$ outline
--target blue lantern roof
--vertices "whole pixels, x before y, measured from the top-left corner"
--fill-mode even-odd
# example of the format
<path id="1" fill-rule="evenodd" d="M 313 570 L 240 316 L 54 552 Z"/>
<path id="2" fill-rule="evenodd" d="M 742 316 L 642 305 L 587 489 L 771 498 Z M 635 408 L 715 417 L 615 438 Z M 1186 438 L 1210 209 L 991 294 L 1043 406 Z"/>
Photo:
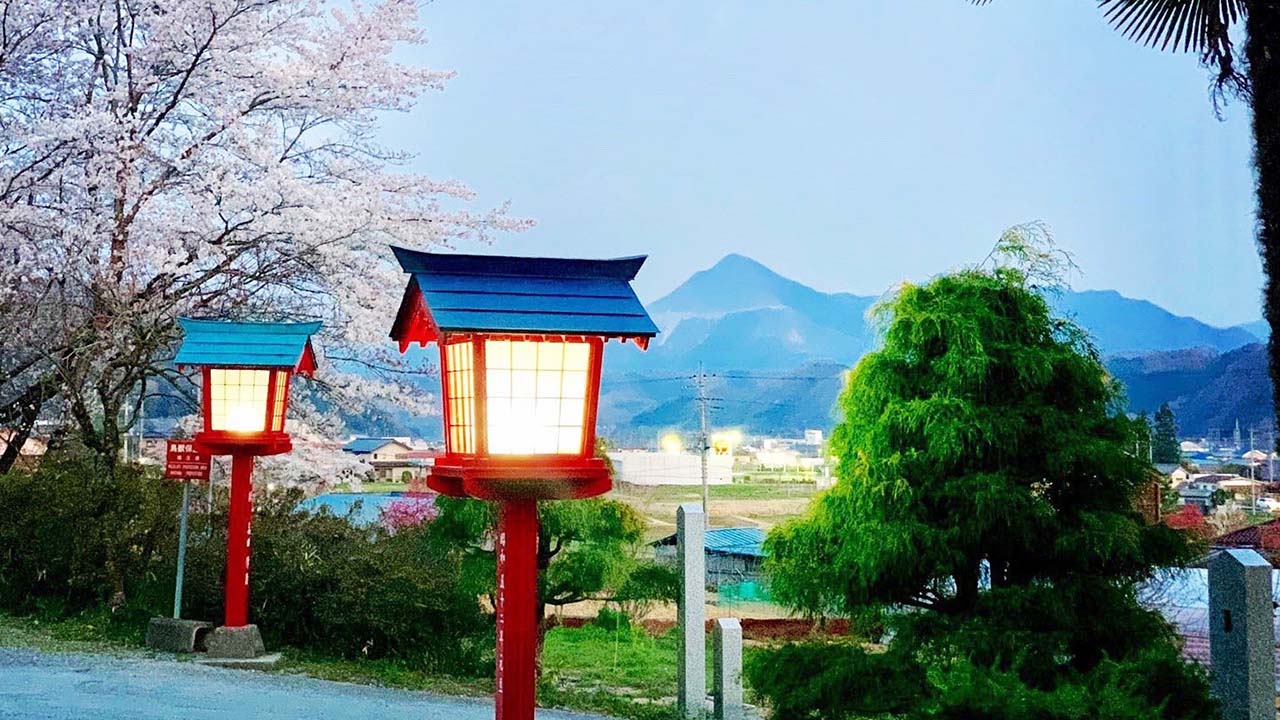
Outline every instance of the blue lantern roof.
<path id="1" fill-rule="evenodd" d="M 182 366 L 211 366 L 285 368 L 309 374 L 315 368 L 315 357 L 309 338 L 321 328 L 321 322 L 295 323 L 271 323 L 239 322 L 178 318 L 184 333 L 184 339 L 175 358 L 175 364 Z"/>
<path id="2" fill-rule="evenodd" d="M 442 334 L 474 332 L 497 334 L 576 335 L 631 339 L 643 345 L 659 331 L 629 285 L 646 258 L 642 256 L 605 260 L 568 259 L 429 253 L 392 247 L 398 262 L 412 276 L 391 334 L 403 347 L 412 342 L 424 343 L 438 340 Z"/>

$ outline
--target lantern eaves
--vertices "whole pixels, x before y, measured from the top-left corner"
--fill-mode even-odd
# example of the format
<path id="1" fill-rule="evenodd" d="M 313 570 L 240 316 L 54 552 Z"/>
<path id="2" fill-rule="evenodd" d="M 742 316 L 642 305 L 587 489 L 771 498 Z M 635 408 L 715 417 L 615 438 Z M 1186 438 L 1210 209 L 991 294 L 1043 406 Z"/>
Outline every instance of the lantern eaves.
<path id="1" fill-rule="evenodd" d="M 285 368 L 306 375 L 313 373 L 317 361 L 309 338 L 321 328 L 321 322 L 294 323 L 246 322 L 178 318 L 185 337 L 175 358 L 175 364 L 181 366 L 248 367 L 253 368 Z"/>
<path id="2" fill-rule="evenodd" d="M 533 335 L 591 336 L 635 341 L 643 346 L 659 331 L 629 285 L 646 258 L 642 256 L 605 260 L 593 260 L 429 253 L 392 247 L 398 261 L 411 278 L 390 336 L 404 347 L 413 342 L 424 344 L 450 334 Z"/>

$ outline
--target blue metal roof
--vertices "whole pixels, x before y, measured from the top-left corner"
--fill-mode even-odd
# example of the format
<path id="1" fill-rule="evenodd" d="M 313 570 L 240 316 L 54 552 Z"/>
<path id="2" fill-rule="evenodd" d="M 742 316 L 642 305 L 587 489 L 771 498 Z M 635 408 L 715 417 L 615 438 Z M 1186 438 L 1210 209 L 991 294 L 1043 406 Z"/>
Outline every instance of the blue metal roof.
<path id="1" fill-rule="evenodd" d="M 371 453 L 376 450 L 387 444 L 395 442 L 400 442 L 393 438 L 379 437 L 360 437 L 352 440 L 342 447 L 344 451 L 357 454 L 364 454 Z"/>
<path id="2" fill-rule="evenodd" d="M 767 534 L 759 527 L 735 527 L 733 528 L 710 528 L 705 531 L 704 540 L 705 552 L 756 557 L 767 557 L 762 545 Z M 676 534 L 660 539 L 656 544 L 673 545 L 677 543 Z"/>
<path id="3" fill-rule="evenodd" d="M 659 332 L 629 285 L 646 258 L 634 257 L 609 260 L 566 259 L 429 253 L 395 247 L 391 248 L 403 269 L 413 276 L 404 302 L 413 302 L 415 291 L 420 293 L 427 314 L 439 332 L 472 332 L 594 335 L 610 337 L 650 338 Z M 400 317 L 392 334 L 398 339 L 405 334 Z M 401 319 L 407 310 L 402 305 Z"/>
<path id="4" fill-rule="evenodd" d="M 175 359 L 177 365 L 201 365 L 288 368 L 298 368 L 308 351 L 310 337 L 320 329 L 322 323 L 269 323 L 237 322 L 178 318 L 184 333 L 184 339 Z"/>

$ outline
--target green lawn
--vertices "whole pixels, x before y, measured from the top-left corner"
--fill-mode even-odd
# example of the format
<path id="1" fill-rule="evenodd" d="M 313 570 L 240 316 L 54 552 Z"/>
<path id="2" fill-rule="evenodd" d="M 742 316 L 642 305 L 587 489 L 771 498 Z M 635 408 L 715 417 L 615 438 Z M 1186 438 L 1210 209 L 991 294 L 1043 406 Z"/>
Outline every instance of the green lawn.
<path id="1" fill-rule="evenodd" d="M 806 498 L 816 494 L 815 485 L 811 483 L 735 483 L 726 485 L 713 485 L 708 488 L 711 500 L 774 500 L 800 498 Z M 679 502 L 700 500 L 702 491 L 700 486 L 632 486 L 616 485 L 612 495 L 620 499 L 641 498 L 649 502 Z"/>
<path id="2" fill-rule="evenodd" d="M 410 490 L 410 486 L 406 483 L 400 482 L 362 482 L 360 492 L 367 493 L 406 492 Z M 342 484 L 335 487 L 332 492 L 353 492 L 348 484 Z"/>

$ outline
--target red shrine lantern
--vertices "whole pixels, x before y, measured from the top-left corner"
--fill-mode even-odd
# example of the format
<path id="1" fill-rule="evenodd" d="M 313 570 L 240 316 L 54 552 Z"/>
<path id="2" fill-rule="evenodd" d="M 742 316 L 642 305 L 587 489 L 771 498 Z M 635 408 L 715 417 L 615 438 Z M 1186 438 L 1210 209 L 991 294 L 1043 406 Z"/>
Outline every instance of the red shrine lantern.
<path id="1" fill-rule="evenodd" d="M 319 330 L 321 323 L 252 323 L 180 318 L 185 337 L 174 362 L 180 367 L 200 367 L 202 379 L 202 429 L 192 438 L 196 450 L 207 455 L 232 455 L 231 489 L 224 627 L 239 628 L 248 625 L 248 588 L 251 534 L 251 479 L 254 457 L 288 452 L 291 448 L 290 436 L 284 430 L 291 374 L 298 373 L 310 376 L 317 367 L 310 337 Z"/>
<path id="2" fill-rule="evenodd" d="M 412 344 L 439 344 L 446 453 L 432 466 L 427 486 L 447 495 L 499 502 L 498 563 L 496 711 L 499 720 L 532 720 L 534 711 L 534 660 L 536 592 L 537 501 L 585 498 L 607 493 L 612 484 L 605 461 L 595 456 L 597 411 L 604 346 L 610 338 L 646 347 L 657 330 L 630 286 L 645 257 L 604 260 L 529 258 L 422 253 L 393 247 L 397 260 L 411 277 L 390 335 L 404 352 Z"/>

